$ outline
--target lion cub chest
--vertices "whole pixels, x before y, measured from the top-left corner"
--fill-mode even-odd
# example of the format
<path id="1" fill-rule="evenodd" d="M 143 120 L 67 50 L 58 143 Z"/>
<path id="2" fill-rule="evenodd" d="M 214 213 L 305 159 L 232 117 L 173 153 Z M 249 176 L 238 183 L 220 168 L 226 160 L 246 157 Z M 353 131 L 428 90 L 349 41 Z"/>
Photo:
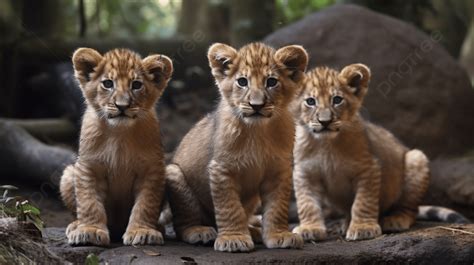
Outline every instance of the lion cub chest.
<path id="1" fill-rule="evenodd" d="M 108 189 L 108 195 L 111 199 L 119 202 L 133 195 L 133 190 L 137 180 L 141 177 L 143 177 L 147 170 L 153 162 L 151 160 L 154 158 L 158 159 L 152 150 L 148 147 L 141 144 L 134 139 L 126 138 L 110 137 L 103 142 L 97 149 L 96 161 L 100 162 L 103 167 L 102 177 L 106 180 Z"/>
<path id="2" fill-rule="evenodd" d="M 312 157 L 311 161 L 307 160 L 307 169 L 311 172 L 310 176 L 312 176 L 311 182 L 315 185 L 321 185 L 324 191 L 332 203 L 341 210 L 345 210 L 350 209 L 355 195 L 354 182 L 354 175 L 358 168 L 357 163 L 339 153 L 332 152 L 327 150 L 320 150 Z"/>
<path id="3" fill-rule="evenodd" d="M 292 145 L 282 141 L 275 140 L 271 135 L 256 135 L 243 139 L 239 144 L 238 148 L 234 148 L 231 154 L 234 159 L 232 163 L 230 163 L 231 169 L 234 173 L 236 181 L 239 185 L 241 189 L 242 196 L 244 196 L 259 193 L 261 182 L 274 179 L 275 183 L 280 172 L 291 168 L 291 155 Z M 284 139 L 292 139 L 291 135 L 281 137 Z"/>

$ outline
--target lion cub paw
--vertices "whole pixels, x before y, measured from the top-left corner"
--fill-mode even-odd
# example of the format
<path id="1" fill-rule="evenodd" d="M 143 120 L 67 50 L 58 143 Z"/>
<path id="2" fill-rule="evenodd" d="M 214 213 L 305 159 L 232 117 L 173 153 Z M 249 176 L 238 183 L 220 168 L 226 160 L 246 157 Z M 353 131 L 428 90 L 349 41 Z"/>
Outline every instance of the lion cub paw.
<path id="1" fill-rule="evenodd" d="M 67 226 L 65 233 L 68 238 L 69 238 L 70 233 L 75 230 L 79 226 L 80 222 L 77 220 L 74 221 Z"/>
<path id="2" fill-rule="evenodd" d="M 327 235 L 326 228 L 324 225 L 300 225 L 296 227 L 291 231 L 294 233 L 301 235 L 305 241 L 309 241 L 313 240 L 318 241 L 326 239 Z"/>
<path id="3" fill-rule="evenodd" d="M 109 245 L 110 241 L 108 229 L 104 226 L 86 225 L 80 224 L 79 225 L 77 221 L 70 224 L 66 230 L 66 234 L 68 239 L 68 243 L 71 245 L 86 245 L 90 244 L 102 246 Z"/>
<path id="4" fill-rule="evenodd" d="M 408 230 L 413 223 L 415 218 L 411 218 L 407 216 L 393 215 L 395 216 L 388 216 L 383 218 L 382 221 L 382 225 L 383 231 L 394 232 L 396 232 Z"/>
<path id="5" fill-rule="evenodd" d="M 346 236 L 346 240 L 351 240 L 349 241 L 358 240 L 371 239 L 381 235 L 382 234 L 380 225 L 377 223 L 356 223 L 358 224 L 351 223 L 347 231 Z"/>
<path id="6" fill-rule="evenodd" d="M 301 235 L 294 233 L 287 231 L 289 232 L 283 232 L 267 234 L 264 238 L 264 242 L 267 248 L 303 248 L 304 242 L 304 241 Z"/>
<path id="7" fill-rule="evenodd" d="M 201 243 L 203 244 L 207 244 L 215 240 L 217 236 L 217 232 L 216 231 L 213 227 L 205 226 L 191 226 L 193 227 L 186 228 L 182 233 L 182 240 L 188 243 L 193 244 Z"/>
<path id="8" fill-rule="evenodd" d="M 129 228 L 125 233 L 122 238 L 123 240 L 123 244 L 126 245 L 162 245 L 164 244 L 164 240 L 161 232 L 151 228 Z"/>
<path id="9" fill-rule="evenodd" d="M 218 235 L 218 236 L 214 244 L 214 249 L 218 251 L 227 252 L 249 252 L 254 249 L 254 244 L 250 235 L 242 234 L 235 234 L 231 235 L 226 234 L 222 235 Z"/>

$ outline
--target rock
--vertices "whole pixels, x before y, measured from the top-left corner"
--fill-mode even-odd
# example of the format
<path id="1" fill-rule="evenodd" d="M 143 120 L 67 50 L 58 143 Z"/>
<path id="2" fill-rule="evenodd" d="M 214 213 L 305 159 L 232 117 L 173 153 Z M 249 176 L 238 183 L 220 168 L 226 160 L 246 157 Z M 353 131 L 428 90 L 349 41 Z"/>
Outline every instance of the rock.
<path id="1" fill-rule="evenodd" d="M 48 246 L 48 250 L 63 259 L 76 264 L 85 264 L 86 257 L 90 254 L 95 254 L 97 255 L 106 249 L 101 247 L 92 246 L 88 246 L 72 247 L 68 244 L 65 235 L 65 228 L 46 228 L 43 233 L 43 239 Z"/>
<path id="2" fill-rule="evenodd" d="M 372 69 L 372 78 L 369 91 L 364 104 L 363 114 L 374 122 L 380 124 L 390 130 L 408 146 L 421 149 L 432 157 L 442 154 L 460 153 L 474 146 L 474 123 L 469 121 L 474 115 L 474 91 L 471 87 L 468 76 L 458 63 L 438 43 L 443 37 L 439 32 L 428 36 L 405 22 L 353 5 L 335 5 L 310 15 L 295 23 L 276 31 L 265 38 L 263 41 L 276 47 L 291 44 L 299 44 L 304 46 L 310 54 L 310 67 L 326 65 L 340 69 L 344 66 L 353 63 L 365 63 Z"/>
<path id="3" fill-rule="evenodd" d="M 444 206 L 454 209 L 463 214 L 471 220 L 474 220 L 474 156 L 470 157 L 452 158 L 439 158 L 431 162 L 430 166 L 431 174 L 431 179 L 426 198 L 424 200 L 423 204 Z"/>
<path id="4" fill-rule="evenodd" d="M 128 247 L 117 244 L 109 248 L 87 247 L 71 247 L 65 244 L 64 228 L 47 228 L 45 239 L 49 246 L 50 251 L 70 262 L 82 264 L 89 253 L 96 253 L 102 263 L 116 264 L 185 264 L 183 260 L 194 261 L 198 264 L 294 264 L 343 264 L 347 263 L 356 264 L 408 264 L 470 264 L 474 259 L 474 236 L 468 233 L 474 233 L 474 224 L 453 226 L 449 225 L 441 227 L 439 223 L 430 223 L 424 222 L 418 224 L 408 232 L 402 233 L 385 235 L 376 239 L 356 242 L 349 242 L 336 238 L 316 243 L 306 243 L 302 250 L 277 249 L 267 249 L 258 244 L 256 251 L 249 253 L 234 254 L 217 252 L 210 246 L 194 246 L 173 240 L 166 240 L 164 246 L 146 246 Z M 448 229 L 458 229 L 462 231 L 454 231 Z M 48 240 L 52 236 L 54 241 Z M 63 240 L 59 240 L 62 235 Z"/>

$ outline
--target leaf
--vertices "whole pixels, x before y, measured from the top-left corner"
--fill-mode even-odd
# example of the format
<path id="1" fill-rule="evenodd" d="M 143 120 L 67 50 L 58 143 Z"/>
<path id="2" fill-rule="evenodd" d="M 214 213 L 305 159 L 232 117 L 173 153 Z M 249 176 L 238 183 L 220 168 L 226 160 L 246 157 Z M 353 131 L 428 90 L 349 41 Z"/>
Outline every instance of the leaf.
<path id="1" fill-rule="evenodd" d="M 0 189 L 11 190 L 18 190 L 18 188 L 12 185 L 2 185 L 1 187 L 0 185 Z"/>
<path id="2" fill-rule="evenodd" d="M 17 201 L 21 199 L 21 197 L 17 196 L 13 196 L 15 197 L 8 197 L 4 199 L 6 199 L 5 203 L 8 203 L 13 200 Z"/>
<path id="3" fill-rule="evenodd" d="M 39 209 L 35 207 L 30 204 L 26 204 L 22 206 L 24 213 L 31 213 L 31 214 L 39 216 L 40 215 L 40 211 Z"/>
<path id="4" fill-rule="evenodd" d="M 39 231 L 43 231 L 44 226 L 44 222 L 41 220 L 39 216 L 35 216 L 27 215 L 27 222 L 32 223 Z"/>
<path id="5" fill-rule="evenodd" d="M 20 213 L 21 212 L 17 209 L 13 207 L 3 207 L 2 209 L 8 216 L 13 217 L 17 217 Z"/>
<path id="6" fill-rule="evenodd" d="M 161 253 L 153 251 L 153 250 L 144 249 L 143 252 L 144 253 L 149 256 L 161 256 Z"/>
<path id="7" fill-rule="evenodd" d="M 85 261 L 85 265 L 99 265 L 99 257 L 95 254 L 92 253 L 87 256 Z"/>

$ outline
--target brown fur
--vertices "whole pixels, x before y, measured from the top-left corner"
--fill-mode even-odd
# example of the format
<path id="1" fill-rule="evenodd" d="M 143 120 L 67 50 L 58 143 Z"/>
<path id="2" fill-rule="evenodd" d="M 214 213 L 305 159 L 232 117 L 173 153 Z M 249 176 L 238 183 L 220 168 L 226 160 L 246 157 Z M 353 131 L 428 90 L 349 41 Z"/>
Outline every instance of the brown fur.
<path id="1" fill-rule="evenodd" d="M 298 87 L 307 63 L 307 54 L 300 46 L 287 46 L 276 51 L 262 43 L 254 43 L 243 47 L 238 51 L 224 44 L 215 44 L 209 48 L 208 56 L 211 68 L 222 97 L 216 110 L 197 123 L 182 141 L 177 150 L 172 164 L 167 167 L 167 188 L 174 217 L 174 226 L 179 238 L 189 243 L 206 243 L 215 240 L 214 246 L 216 250 L 234 252 L 251 250 L 255 247 L 251 235 L 256 241 L 260 235 L 259 230 L 256 226 L 249 226 L 249 221 L 261 200 L 263 207 L 263 243 L 270 248 L 302 247 L 303 242 L 301 237 L 288 231 L 288 207 L 291 189 L 291 166 L 294 137 L 294 123 L 287 107 Z M 265 87 L 268 77 L 278 78 L 278 85 L 273 88 Z M 248 87 L 239 87 L 236 80 L 241 77 L 248 78 Z M 260 115 L 256 116 L 251 104 L 264 104 L 260 111 Z"/>
<path id="2" fill-rule="evenodd" d="M 165 88 L 173 70 L 171 61 L 168 57 L 160 55 L 151 55 L 142 60 L 136 53 L 123 49 L 112 50 L 103 55 L 92 49 L 80 48 L 73 55 L 75 74 L 79 82 L 86 100 L 87 108 L 84 114 L 80 138 L 79 155 L 76 163 L 67 167 L 61 179 L 61 195 L 67 207 L 76 213 L 78 219 L 67 227 L 66 233 L 70 244 L 90 244 L 105 245 L 109 244 L 109 227 L 113 235 L 124 232 L 123 243 L 127 245 L 134 244 L 163 244 L 162 234 L 156 230 L 165 183 L 164 174 L 164 159 L 161 144 L 159 124 L 154 108 L 156 102 Z M 138 89 L 132 90 L 131 85 L 133 80 L 140 80 L 143 85 Z M 111 80 L 115 83 L 113 88 L 107 90 L 102 80 Z M 119 107 L 125 109 L 120 112 Z"/>
<path id="3" fill-rule="evenodd" d="M 368 88 L 371 71 L 363 64 L 354 64 L 346 67 L 340 72 L 327 68 L 316 68 L 308 73 L 303 90 L 294 102 L 294 110 L 297 120 L 297 133 L 294 154 L 295 163 L 294 172 L 294 184 L 300 223 L 293 231 L 299 233 L 307 240 L 316 240 L 326 238 L 326 229 L 321 209 L 323 198 L 328 198 L 332 205 L 343 210 L 351 218 L 346 234 L 346 239 L 355 240 L 372 238 L 381 234 L 380 220 L 383 230 L 396 231 L 408 229 L 414 223 L 419 203 L 427 189 L 429 178 L 428 159 L 420 150 L 409 150 L 404 146 L 388 131 L 362 119 L 358 112 Z M 313 106 L 308 104 L 307 98 L 313 98 L 317 103 Z M 343 98 L 339 104 L 334 100 L 335 95 Z"/>

